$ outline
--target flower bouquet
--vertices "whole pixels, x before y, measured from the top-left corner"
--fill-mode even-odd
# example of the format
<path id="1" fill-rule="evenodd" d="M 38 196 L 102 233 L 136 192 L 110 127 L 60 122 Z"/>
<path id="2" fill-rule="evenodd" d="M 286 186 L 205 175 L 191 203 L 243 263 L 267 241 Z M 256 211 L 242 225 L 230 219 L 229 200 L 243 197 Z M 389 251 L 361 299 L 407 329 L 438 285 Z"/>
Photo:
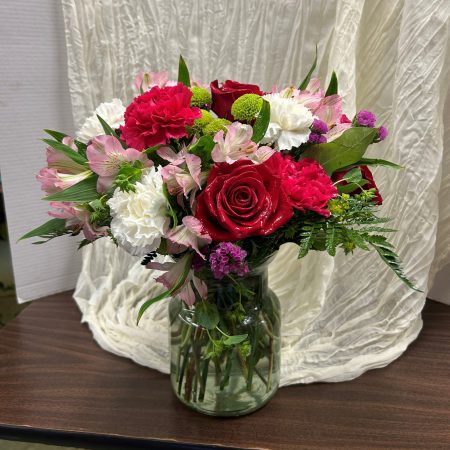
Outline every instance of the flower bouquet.
<path id="1" fill-rule="evenodd" d="M 47 165 L 37 176 L 50 203 L 52 219 L 22 238 L 41 237 L 40 244 L 60 235 L 84 235 L 80 247 L 106 236 L 128 252 L 142 258 L 145 266 L 156 271 L 156 281 L 164 287 L 159 296 L 142 302 L 137 319 L 155 302 L 170 298 L 171 380 L 175 393 L 182 402 L 199 411 L 214 415 L 241 415 L 255 410 L 267 402 L 277 389 L 280 369 L 280 304 L 267 284 L 267 264 L 282 244 L 292 242 L 299 245 L 298 258 L 304 258 L 310 250 L 325 251 L 333 257 L 341 247 L 346 255 L 357 249 L 376 252 L 404 283 L 414 288 L 401 269 L 399 259 L 385 234 L 394 231 L 383 224 L 389 220 L 376 215 L 382 200 L 369 166 L 400 167 L 390 161 L 363 157 L 368 146 L 386 139 L 387 131 L 383 126 L 377 127 L 374 113 L 360 110 L 351 120 L 343 112 L 335 73 L 325 91 L 312 75 L 316 62 L 301 84 L 265 92 L 257 86 L 228 80 L 221 85 L 217 80 L 207 85 L 192 81 L 184 60 L 180 57 L 178 81 L 169 81 L 167 73 L 139 73 L 134 84 L 139 93 L 126 108 L 117 99 L 99 106 L 93 116 L 88 118 L 75 139 L 59 132 L 47 130 Z"/>

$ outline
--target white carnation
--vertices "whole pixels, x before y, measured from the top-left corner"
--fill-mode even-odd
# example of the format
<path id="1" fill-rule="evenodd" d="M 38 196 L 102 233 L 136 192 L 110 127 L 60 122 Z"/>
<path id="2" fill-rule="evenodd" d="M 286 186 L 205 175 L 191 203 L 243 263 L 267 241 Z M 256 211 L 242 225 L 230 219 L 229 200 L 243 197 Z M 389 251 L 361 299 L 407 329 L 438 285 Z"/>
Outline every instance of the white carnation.
<path id="1" fill-rule="evenodd" d="M 297 100 L 293 98 L 282 97 L 278 92 L 274 94 L 268 94 L 262 97 L 270 103 L 270 122 L 265 135 L 261 143 L 269 144 L 276 143 L 278 150 L 290 150 L 308 141 L 310 132 L 310 128 L 314 118 L 310 110 L 303 105 Z"/>
<path id="2" fill-rule="evenodd" d="M 136 192 L 126 192 L 116 189 L 111 199 L 107 202 L 111 210 L 112 221 L 111 226 L 112 235 L 116 238 L 118 244 L 131 254 L 137 256 L 143 256 L 159 247 L 162 238 L 167 232 L 170 224 L 170 220 L 167 214 L 167 201 L 163 191 L 163 181 L 160 173 L 153 167 L 145 171 L 141 182 L 136 182 Z"/>
<path id="3" fill-rule="evenodd" d="M 100 104 L 96 109 L 92 116 L 88 117 L 77 134 L 79 140 L 86 143 L 94 137 L 96 136 L 105 134 L 102 126 L 97 117 L 98 114 L 111 128 L 116 129 L 121 125 L 124 125 L 124 114 L 126 109 L 120 99 L 115 98 L 110 102 L 105 102 Z"/>

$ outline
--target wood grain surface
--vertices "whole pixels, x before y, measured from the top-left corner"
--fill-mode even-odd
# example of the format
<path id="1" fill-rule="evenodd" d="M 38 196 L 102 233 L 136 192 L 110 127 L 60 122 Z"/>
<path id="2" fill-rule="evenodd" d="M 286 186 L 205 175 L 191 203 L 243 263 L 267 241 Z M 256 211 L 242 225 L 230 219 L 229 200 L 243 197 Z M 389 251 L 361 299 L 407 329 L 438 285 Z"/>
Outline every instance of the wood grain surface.
<path id="1" fill-rule="evenodd" d="M 265 408 L 249 416 L 237 419 L 220 419 L 203 416 L 184 407 L 172 394 L 168 376 L 164 375 L 103 351 L 94 341 L 88 329 L 80 323 L 80 314 L 69 292 L 49 297 L 32 304 L 17 318 L 0 331 L 0 438 L 33 440 L 106 448 L 192 448 L 220 446 L 231 448 L 289 449 L 450 449 L 450 307 L 429 301 L 424 312 L 424 328 L 420 336 L 400 359 L 385 368 L 371 371 L 352 381 L 334 384 L 300 385 L 282 388 Z"/>

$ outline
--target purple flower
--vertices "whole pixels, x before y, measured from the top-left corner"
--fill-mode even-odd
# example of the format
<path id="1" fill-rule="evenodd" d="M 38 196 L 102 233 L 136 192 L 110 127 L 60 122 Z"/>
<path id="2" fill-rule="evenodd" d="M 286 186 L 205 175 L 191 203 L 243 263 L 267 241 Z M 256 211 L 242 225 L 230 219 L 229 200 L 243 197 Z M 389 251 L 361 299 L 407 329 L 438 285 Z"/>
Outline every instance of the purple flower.
<path id="1" fill-rule="evenodd" d="M 380 128 L 378 130 L 378 138 L 381 142 L 382 141 L 388 136 L 388 131 L 384 126 L 380 126 Z"/>
<path id="2" fill-rule="evenodd" d="M 314 144 L 319 144 L 326 143 L 327 141 L 326 136 L 324 135 L 313 132 L 309 135 L 309 139 L 308 142 Z"/>
<path id="3" fill-rule="evenodd" d="M 365 110 L 363 110 L 356 114 L 356 121 L 359 126 L 367 127 L 372 128 L 375 126 L 376 121 L 376 117 L 372 112 Z"/>
<path id="4" fill-rule="evenodd" d="M 230 242 L 222 242 L 210 253 L 209 260 L 213 276 L 217 279 L 222 279 L 225 275 L 233 273 L 239 276 L 243 276 L 249 271 L 248 264 L 245 260 L 247 252 L 240 247 Z"/>
<path id="5" fill-rule="evenodd" d="M 315 133 L 319 134 L 323 134 L 327 133 L 329 129 L 327 124 L 323 121 L 319 119 L 314 119 L 313 123 L 311 127 L 311 130 Z"/>

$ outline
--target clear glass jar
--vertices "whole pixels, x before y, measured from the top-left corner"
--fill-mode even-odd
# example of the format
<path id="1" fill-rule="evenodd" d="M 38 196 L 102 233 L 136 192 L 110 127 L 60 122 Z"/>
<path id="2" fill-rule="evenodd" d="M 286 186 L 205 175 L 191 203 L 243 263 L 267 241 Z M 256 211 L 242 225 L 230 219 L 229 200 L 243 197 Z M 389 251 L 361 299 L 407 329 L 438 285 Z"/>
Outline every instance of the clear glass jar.
<path id="1" fill-rule="evenodd" d="M 208 299 L 189 308 L 184 302 L 177 299 L 171 300 L 169 311 L 171 330 L 170 338 L 171 358 L 171 381 L 174 392 L 182 402 L 193 409 L 209 415 L 222 416 L 237 416 L 250 413 L 262 407 L 275 393 L 278 387 L 280 375 L 280 306 L 277 296 L 269 289 L 267 279 L 267 265 L 243 277 L 226 277 L 221 280 L 207 280 L 208 290 Z"/>

